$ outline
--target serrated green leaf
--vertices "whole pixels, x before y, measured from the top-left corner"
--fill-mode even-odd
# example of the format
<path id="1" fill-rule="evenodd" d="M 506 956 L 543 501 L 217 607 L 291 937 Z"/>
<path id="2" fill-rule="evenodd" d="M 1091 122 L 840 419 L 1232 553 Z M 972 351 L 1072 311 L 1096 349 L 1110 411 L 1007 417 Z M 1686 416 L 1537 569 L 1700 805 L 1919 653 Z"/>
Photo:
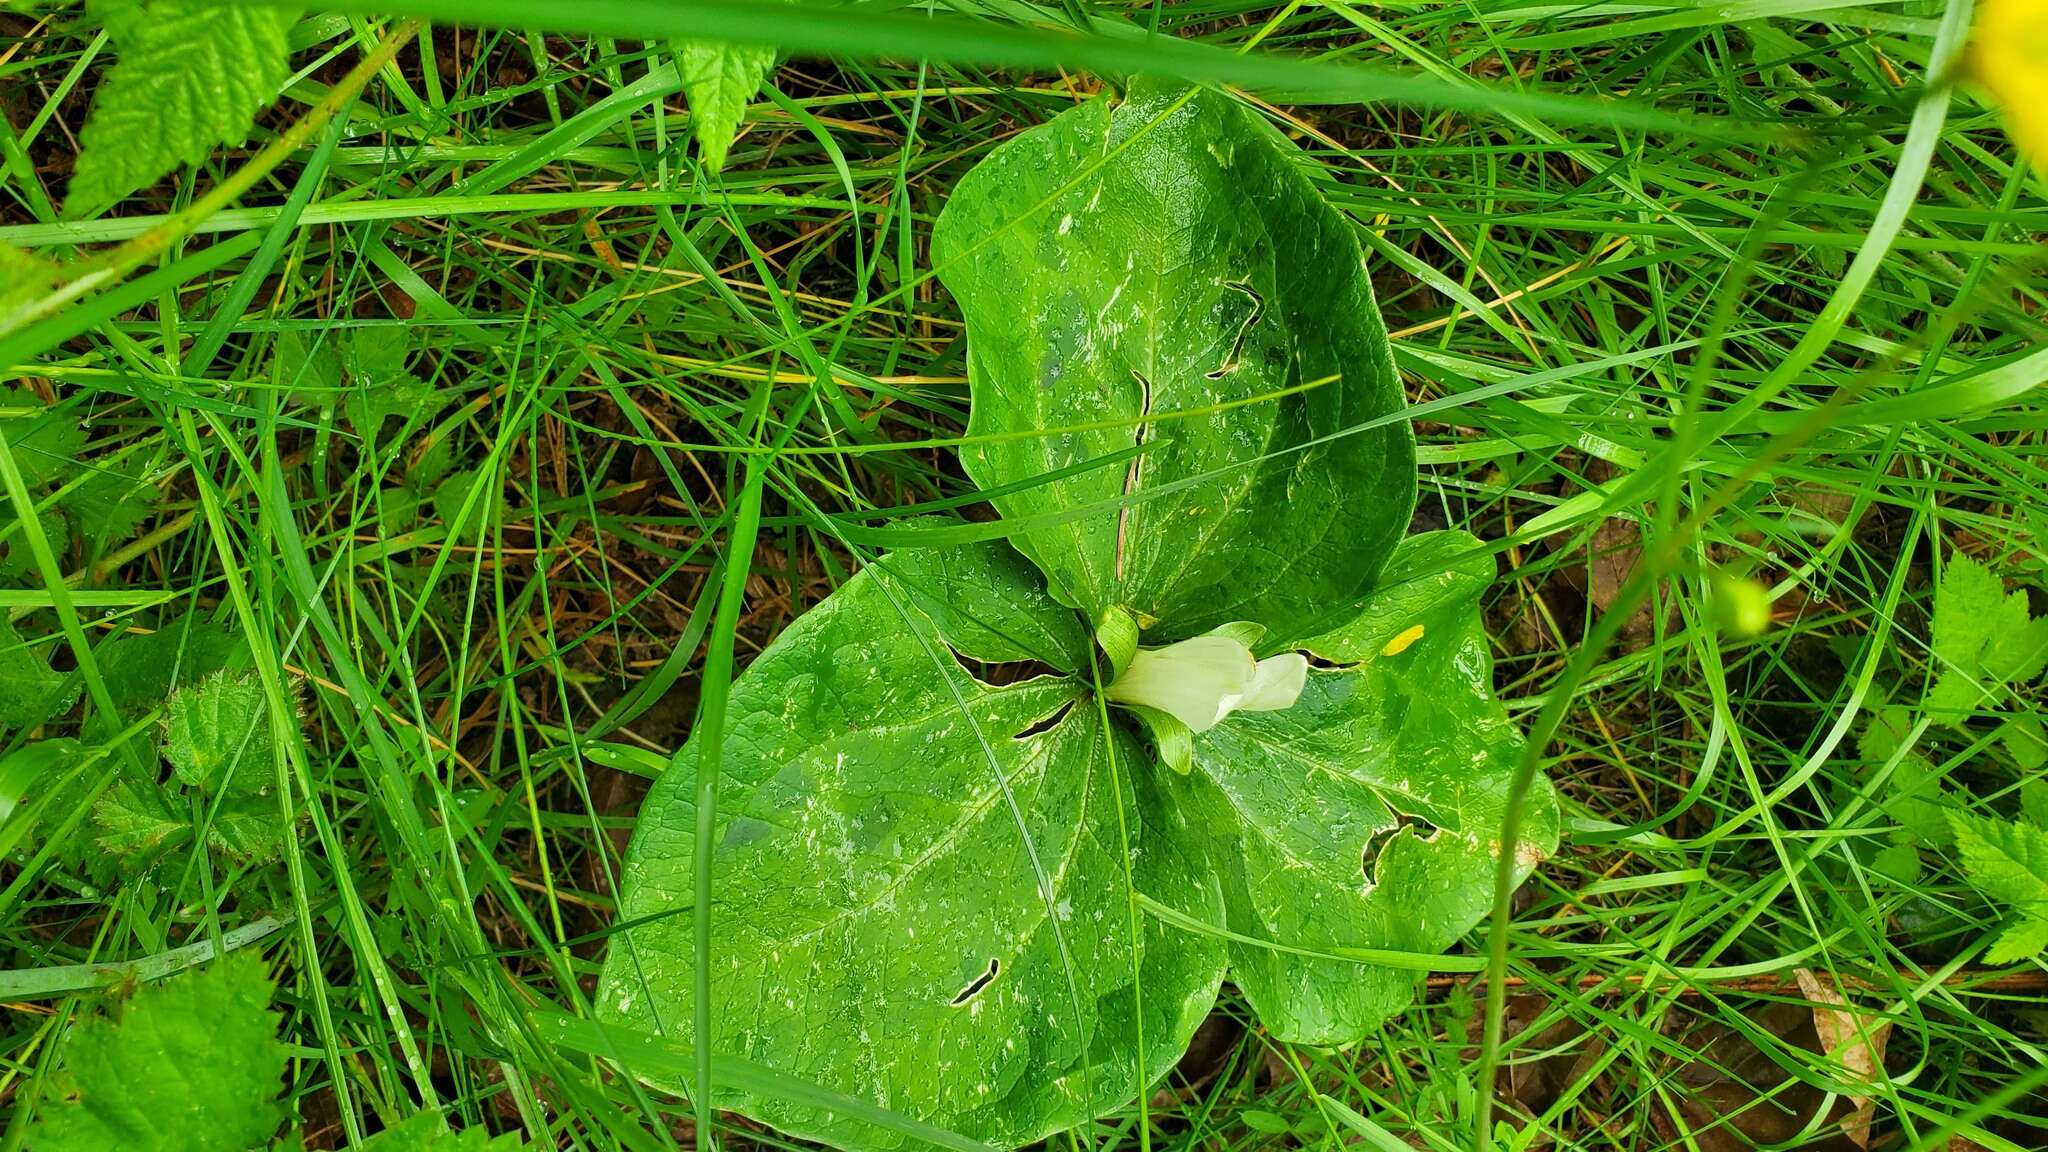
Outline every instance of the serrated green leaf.
<path id="1" fill-rule="evenodd" d="M 0 617 L 0 731 L 30 728 L 65 710 L 76 699 L 77 687 L 65 688 L 66 677 L 50 667 L 44 654 L 49 647 L 25 641 L 4 617 Z"/>
<path id="2" fill-rule="evenodd" d="M 171 845 L 182 842 L 192 831 L 186 814 L 173 807 L 165 792 L 152 781 L 129 778 L 121 780 L 101 796 L 93 811 L 93 820 L 99 831 L 95 841 L 103 852 L 130 862 L 147 860 Z"/>
<path id="3" fill-rule="evenodd" d="M 1873 869 L 1894 883 L 1902 885 L 1915 883 L 1921 873 L 1921 860 L 1918 848 L 1913 843 L 1892 843 L 1878 851 L 1871 860 Z"/>
<path id="4" fill-rule="evenodd" d="M 437 406 L 435 389 L 410 374 L 402 374 L 375 385 L 364 385 L 348 394 L 343 404 L 343 411 L 350 425 L 367 444 L 376 445 L 386 421 L 392 418 L 418 416 L 427 420 Z"/>
<path id="5" fill-rule="evenodd" d="M 1096 99 L 1002 145 L 957 185 L 932 237 L 934 269 L 963 307 L 973 405 L 963 466 L 983 488 L 1029 485 L 993 498 L 1005 517 L 1080 516 L 1023 530 L 1014 542 L 1045 571 L 1054 594 L 1092 620 L 1112 604 L 1158 624 L 1148 644 L 1185 638 L 1237 619 L 1265 624 L 1271 645 L 1302 639 L 1339 622 L 1368 590 L 1407 524 L 1414 497 L 1413 440 L 1404 421 L 1362 427 L 1398 412 L 1403 399 L 1361 251 L 1349 224 L 1316 193 L 1293 146 L 1220 93 L 1168 90 L 1140 80 L 1125 102 Z M 1033 484 L 1034 479 L 1132 447 L 1134 440 L 1154 447 L 1136 461 Z"/>
<path id="6" fill-rule="evenodd" d="M 0 581 L 10 582 L 33 581 L 38 571 L 36 560 L 20 521 L 10 515 L 0 521 Z M 36 511 L 36 520 L 51 548 L 61 556 L 69 536 L 66 518 L 62 508 L 46 505 Z"/>
<path id="7" fill-rule="evenodd" d="M 1214 894 L 1140 816 L 1140 802 L 1109 770 L 1109 739 L 1127 776 L 1143 755 L 1126 729 L 1104 733 L 1097 708 L 1073 678 L 1039 677 L 997 688 L 972 679 L 948 650 L 979 658 L 1012 649 L 993 622 L 1053 608 L 1027 568 L 983 544 L 978 560 L 902 552 L 863 571 L 784 632 L 733 687 L 719 819 L 711 972 L 717 1049 L 970 1137 L 1015 1146 L 1085 1121 L 1130 1097 L 1170 1068 L 1215 996 L 1223 957 L 1215 942 L 1146 923 L 1134 958 L 1117 821 L 1120 806 L 1147 845 L 1135 860 L 1146 892 L 1215 915 Z M 694 775 L 688 754 L 650 792 L 625 863 L 621 922 L 641 924 L 614 941 L 597 1001 L 602 1016 L 643 1030 L 687 1038 L 691 1013 L 691 896 Z M 901 1135 L 784 1100 L 729 1090 L 715 1101 L 791 1132 L 856 1147 L 897 1147 Z M 965 570 L 992 574 L 981 601 L 1008 607 L 967 627 L 958 612 L 923 612 Z M 1131 981 L 1142 965 L 1145 1046 L 1140 1053 Z"/>
<path id="8" fill-rule="evenodd" d="M 134 472 L 119 468 L 95 468 L 63 498 L 63 504 L 71 516 L 75 530 L 94 552 L 127 540 L 152 513 L 162 494 L 155 484 Z"/>
<path id="9" fill-rule="evenodd" d="M 2031 619 L 2024 591 L 2007 592 L 1998 576 L 1985 566 L 1959 551 L 1951 554 L 1936 590 L 1932 633 L 1936 680 L 1925 701 L 1929 712 L 1951 723 L 1960 723 L 1985 704 L 2004 684 L 2029 681 L 2039 676 L 2048 662 L 2048 618 Z"/>
<path id="10" fill-rule="evenodd" d="M 2037 716 L 2014 716 L 2003 723 L 1999 733 L 2000 741 L 2014 761 L 2023 771 L 2034 772 L 2048 765 L 2048 731 Z"/>
<path id="11" fill-rule="evenodd" d="M 1913 712 L 1901 706 L 1889 706 L 1876 709 L 1858 738 L 1858 751 L 1863 759 L 1873 765 L 1881 765 L 1891 759 L 1898 751 L 1905 737 L 1913 726 Z"/>
<path id="12" fill-rule="evenodd" d="M 489 472 L 482 470 L 465 470 L 448 475 L 433 491 L 431 499 L 432 510 L 443 526 L 452 531 L 460 521 L 465 537 L 476 531 L 478 525 L 500 521 L 512 515 L 505 500 L 502 486 Z M 465 520 L 462 513 L 466 505 L 469 509 Z"/>
<path id="13" fill-rule="evenodd" d="M 215 849 L 244 862 L 259 862 L 274 858 L 280 849 L 288 827 L 282 820 L 276 798 L 268 795 L 230 793 L 209 804 L 200 817 L 204 824 L 207 843 Z"/>
<path id="14" fill-rule="evenodd" d="M 46 1092 L 26 1144 L 32 1152 L 216 1152 L 253 1148 L 269 1140 L 284 1116 L 277 1101 L 289 1049 L 277 1039 L 278 1015 L 267 1007 L 273 985 L 259 956 L 236 951 L 206 968 L 139 989 L 114 1017 L 100 1014 L 77 1023 L 64 1041 L 57 1074 Z"/>
<path id="15" fill-rule="evenodd" d="M 2048 918 L 2028 916 L 2006 928 L 1985 954 L 1985 963 L 1996 966 L 2008 965 L 2036 956 L 2048 947 Z"/>
<path id="16" fill-rule="evenodd" d="M 2024 908 L 2040 907 L 2048 911 L 2048 831 L 2029 824 L 2005 821 L 1960 811 L 1947 813 L 1962 857 L 1965 877 L 1974 889 L 1992 899 Z"/>
<path id="17" fill-rule="evenodd" d="M 1363 612 L 1357 637 L 1334 633 L 1311 650 L 1363 650 L 1371 658 L 1350 668 L 1313 671 L 1298 703 L 1283 711 L 1236 713 L 1195 740 L 1194 775 L 1165 785 L 1174 806 L 1187 811 L 1224 886 L 1231 932 L 1269 946 L 1232 941 L 1232 974 L 1267 1028 L 1282 1041 L 1326 1045 L 1355 1042 L 1409 1000 L 1418 973 L 1373 965 L 1301 956 L 1297 949 L 1340 954 L 1351 948 L 1436 954 L 1471 929 L 1491 907 L 1507 785 L 1522 751 L 1523 739 L 1492 692 L 1490 655 L 1476 605 L 1483 582 L 1436 580 L 1434 598 L 1398 584 Z M 1526 805 L 1517 865 L 1524 873 L 1556 849 L 1560 822 L 1553 792 L 1541 780 Z M 1431 571 L 1442 556 L 1477 548 L 1477 540 L 1454 533 L 1409 538 L 1388 568 L 1397 574 Z M 1414 635 L 1394 652 L 1383 637 Z"/>
<path id="18" fill-rule="evenodd" d="M 222 791 L 245 794 L 264 792 L 272 780 L 272 724 L 267 698 L 260 680 L 253 675 L 219 673 L 177 690 L 170 698 L 161 751 L 181 781 L 210 793 Z"/>
<path id="19" fill-rule="evenodd" d="M 444 395 L 406 369 L 412 344 L 408 331 L 388 325 L 357 329 L 352 335 L 340 360 L 347 378 L 341 409 L 357 435 L 374 448 L 385 422 L 396 416 L 425 423 L 446 403 Z"/>
<path id="20" fill-rule="evenodd" d="M 299 401 L 325 407 L 337 402 L 344 380 L 343 358 L 338 346 L 338 333 L 322 334 L 287 328 L 279 333 L 273 352 L 274 368 L 279 382 Z"/>
<path id="21" fill-rule="evenodd" d="M 1951 840 L 1951 830 L 1944 815 L 1954 807 L 1947 795 L 1942 776 L 1929 761 L 1916 755 L 1909 755 L 1901 760 L 1894 771 L 1888 793 L 1881 802 L 1882 809 L 1896 820 L 1905 834 L 1918 843 L 1931 847 L 1946 846 Z"/>
<path id="22" fill-rule="evenodd" d="M 1996 683 L 2014 684 L 2027 683 L 2039 677 L 2048 663 L 2048 617 L 2028 618 L 2025 626 L 1996 634 L 1985 647 L 1981 658 L 1985 676 Z M 2016 590 L 2007 599 L 2016 603 L 2023 612 L 2027 604 L 2026 593 Z"/>
<path id="23" fill-rule="evenodd" d="M 454 443 L 450 437 L 436 437 L 414 458 L 408 459 L 403 483 L 408 491 L 421 497 L 431 497 L 440 487 L 454 465 Z"/>
<path id="24" fill-rule="evenodd" d="M 169 618 L 150 633 L 123 633 L 95 651 L 110 701 L 118 715 L 110 718 L 96 712 L 87 720 L 87 735 L 103 740 L 150 710 L 165 705 L 174 688 L 199 681 L 233 665 L 247 665 L 247 643 L 219 624 L 192 613 Z"/>
<path id="25" fill-rule="evenodd" d="M 1933 847 L 1945 846 L 1952 837 L 1945 813 L 1951 808 L 1942 776 L 1926 758 L 1910 751 L 1898 760 L 1877 803 L 1899 826 L 1896 836 Z M 1877 709 L 1857 740 L 1865 772 L 1875 772 L 1898 755 L 1901 745 L 1914 724 L 1913 712 L 1905 708 L 1896 706 Z"/>
<path id="26" fill-rule="evenodd" d="M 2048 781 L 2035 779 L 2024 782 L 2021 786 L 2021 805 L 2024 818 L 2038 828 L 2048 831 Z"/>
<path id="27" fill-rule="evenodd" d="M 41 489 L 62 478 L 76 466 L 76 458 L 85 441 L 85 434 L 67 413 L 52 408 L 26 389 L 12 388 L 0 391 L 0 433 L 4 433 L 17 465 L 30 489 Z"/>
<path id="28" fill-rule="evenodd" d="M 704 167 L 714 172 L 722 169 L 748 104 L 774 70 L 776 53 L 772 46 L 735 44 L 713 41 L 682 41 L 674 45 L 680 78 L 689 104 L 692 129 Z"/>
<path id="29" fill-rule="evenodd" d="M 288 33 L 298 17 L 292 10 L 223 0 L 118 0 L 98 5 L 118 55 L 96 94 L 81 139 L 82 148 L 65 201 L 65 215 L 73 220 L 92 215 L 183 164 L 198 164 L 220 144 L 245 141 L 257 115 L 275 99 L 288 75 Z"/>
<path id="30" fill-rule="evenodd" d="M 2031 823 L 2006 821 L 1953 810 L 1948 814 L 1962 859 L 1964 877 L 1971 887 L 1990 899 L 2013 906 L 2020 918 L 1997 939 L 1986 958 L 1989 963 L 2005 964 L 2032 956 L 2048 946 L 2048 831 Z"/>

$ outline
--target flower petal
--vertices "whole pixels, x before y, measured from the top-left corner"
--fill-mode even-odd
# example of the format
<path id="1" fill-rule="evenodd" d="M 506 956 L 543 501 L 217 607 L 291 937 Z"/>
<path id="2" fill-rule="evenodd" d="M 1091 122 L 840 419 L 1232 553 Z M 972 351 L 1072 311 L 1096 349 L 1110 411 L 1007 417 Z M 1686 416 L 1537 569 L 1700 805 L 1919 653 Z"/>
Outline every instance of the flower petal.
<path id="1" fill-rule="evenodd" d="M 2003 106 L 2009 136 L 2040 170 L 2048 174 L 2048 5 L 2039 0 L 1985 0 L 1977 9 L 1969 66 L 1977 79 Z"/>
<path id="2" fill-rule="evenodd" d="M 1235 700 L 1226 703 L 1226 710 L 1267 711 L 1287 709 L 1295 703 L 1304 689 L 1308 665 L 1306 657 L 1296 651 L 1275 656 L 1257 662 L 1252 682 Z"/>
<path id="3" fill-rule="evenodd" d="M 1124 673 L 1105 692 L 1110 701 L 1146 706 L 1168 713 L 1196 732 L 1206 731 L 1228 714 L 1229 703 L 1251 687 L 1259 667 L 1248 648 L 1233 638 L 1210 634 L 1189 639 L 1160 649 L 1138 649 Z"/>

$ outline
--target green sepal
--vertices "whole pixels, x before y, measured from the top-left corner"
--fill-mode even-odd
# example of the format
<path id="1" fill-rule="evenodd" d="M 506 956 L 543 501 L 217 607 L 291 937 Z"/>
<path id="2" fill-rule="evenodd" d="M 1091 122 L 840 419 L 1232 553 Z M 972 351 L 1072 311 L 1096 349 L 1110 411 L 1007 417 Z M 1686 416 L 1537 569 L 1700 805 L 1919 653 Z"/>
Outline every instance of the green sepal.
<path id="1" fill-rule="evenodd" d="M 1138 647 L 1139 625 L 1129 612 L 1120 606 L 1112 605 L 1103 609 L 1098 619 L 1095 640 L 1110 664 L 1108 681 L 1113 682 L 1124 674 L 1134 658 Z"/>
<path id="2" fill-rule="evenodd" d="M 1233 621 L 1208 630 L 1210 635 L 1222 636 L 1239 642 L 1249 649 L 1255 649 L 1267 634 L 1267 628 L 1263 625 L 1249 621 Z"/>
<path id="3" fill-rule="evenodd" d="M 1193 764 L 1193 732 L 1185 723 L 1165 711 L 1141 705 L 1123 704 L 1118 707 L 1138 718 L 1146 727 L 1153 740 L 1160 761 L 1177 773 L 1184 776 L 1191 772 Z"/>

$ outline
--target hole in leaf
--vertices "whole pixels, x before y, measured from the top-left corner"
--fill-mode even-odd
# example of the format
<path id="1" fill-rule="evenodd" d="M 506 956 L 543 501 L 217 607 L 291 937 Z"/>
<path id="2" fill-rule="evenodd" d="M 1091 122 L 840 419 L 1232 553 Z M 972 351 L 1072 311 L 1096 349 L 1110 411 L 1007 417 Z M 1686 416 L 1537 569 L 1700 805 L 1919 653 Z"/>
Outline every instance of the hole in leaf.
<path id="1" fill-rule="evenodd" d="M 1040 677 L 1062 675 L 1059 671 L 1047 663 L 1032 660 L 1000 662 L 990 662 L 973 659 L 949 645 L 948 650 L 960 667 L 978 682 L 991 687 L 1002 687 Z"/>
<path id="2" fill-rule="evenodd" d="M 1024 740 L 1049 730 L 1062 722 L 1074 707 L 1074 701 L 1066 701 L 1054 712 L 1045 718 L 1035 722 L 1014 735 L 1013 739 Z"/>
<path id="3" fill-rule="evenodd" d="M 1230 349 L 1223 362 L 1217 369 L 1206 374 L 1207 379 L 1219 379 L 1237 369 L 1241 363 L 1243 350 L 1250 332 L 1262 317 L 1265 305 L 1262 296 L 1253 289 L 1248 281 L 1225 281 L 1224 286 L 1243 294 L 1250 302 L 1250 309 L 1235 335 Z"/>
<path id="4" fill-rule="evenodd" d="M 1392 824 L 1374 831 L 1368 838 L 1362 851 L 1361 860 L 1362 875 L 1369 886 L 1376 886 L 1379 881 L 1377 874 L 1380 858 L 1396 837 L 1406 833 L 1420 839 L 1426 839 L 1437 834 L 1438 826 L 1425 818 L 1411 814 L 1390 810 L 1395 819 Z"/>
<path id="5" fill-rule="evenodd" d="M 950 1002 L 951 1006 L 963 1006 L 977 995 L 999 975 L 1001 969 L 999 959 L 992 957 L 985 972 L 961 989 Z"/>
<path id="6" fill-rule="evenodd" d="M 1131 374 L 1140 388 L 1141 401 L 1140 420 L 1134 428 L 1134 445 L 1142 448 L 1149 439 L 1149 418 L 1154 404 L 1154 393 L 1152 383 L 1144 374 L 1132 367 Z M 1114 556 L 1114 573 L 1118 581 L 1122 580 L 1125 572 L 1126 548 L 1132 505 L 1127 503 L 1118 509 L 1118 522 Z M 1124 494 L 1128 497 L 1140 487 L 1145 457 L 1141 455 L 1131 459 L 1124 482 Z"/>

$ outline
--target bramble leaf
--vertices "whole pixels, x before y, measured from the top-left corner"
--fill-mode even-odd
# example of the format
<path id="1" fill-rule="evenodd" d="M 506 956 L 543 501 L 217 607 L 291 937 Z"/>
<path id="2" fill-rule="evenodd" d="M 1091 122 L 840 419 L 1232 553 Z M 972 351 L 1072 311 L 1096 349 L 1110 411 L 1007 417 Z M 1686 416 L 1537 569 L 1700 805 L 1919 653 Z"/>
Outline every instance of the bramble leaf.
<path id="1" fill-rule="evenodd" d="M 2039 907 L 2048 914 L 2048 831 L 2026 823 L 2004 821 L 1954 810 L 1948 815 L 1963 858 L 1966 876 L 1974 888 L 1988 897 L 2025 908 Z"/>
<path id="2" fill-rule="evenodd" d="M 89 217 L 183 164 L 199 164 L 220 144 L 245 141 L 257 115 L 275 99 L 288 75 L 288 32 L 298 19 L 292 10 L 223 0 L 109 0 L 96 6 L 119 54 L 96 95 L 81 137 L 82 146 L 64 207 L 67 218 Z"/>
<path id="3" fill-rule="evenodd" d="M 247 644 L 228 629 L 193 612 L 165 620 L 153 632 L 121 634 L 96 653 L 110 701 L 118 715 L 110 718 L 95 712 L 87 723 L 87 735 L 107 739 L 126 724 L 164 704 L 177 686 L 192 684 L 247 659 Z"/>
<path id="4" fill-rule="evenodd" d="M 1951 832 L 1945 813 L 1951 809 L 1942 776 L 1932 763 L 1916 753 L 1907 752 L 1893 770 L 1878 805 L 1900 825 L 1894 836 L 1909 843 L 1938 847 L 1951 842 Z M 1858 751 L 1868 768 L 1877 769 L 1893 758 L 1913 724 L 1911 711 L 1894 705 L 1877 710 L 1858 739 Z"/>
<path id="5" fill-rule="evenodd" d="M 11 516 L 0 520 L 0 581 L 21 581 L 37 571 L 36 559 L 21 522 Z M 36 512 L 36 521 L 52 549 L 61 552 L 68 537 L 68 528 L 62 509 L 46 504 Z"/>
<path id="6" fill-rule="evenodd" d="M 386 325 L 355 330 L 339 359 L 348 383 L 342 399 L 342 409 L 352 427 L 365 444 L 376 447 L 384 423 L 395 416 L 425 422 L 446 403 L 444 394 L 406 369 L 412 340 L 405 330 Z"/>
<path id="7" fill-rule="evenodd" d="M 140 989 L 114 1014 L 97 1015 L 77 1023 L 63 1043 L 60 1066 L 27 1136 L 30 1152 L 219 1152 L 256 1147 L 271 1138 L 284 1116 L 278 1098 L 289 1049 L 277 1039 L 279 1016 L 267 1007 L 273 985 L 259 956 L 238 951 L 211 965 Z"/>
<path id="8" fill-rule="evenodd" d="M 1921 874 L 1921 859 L 1918 848 L 1914 844 L 1906 842 L 1893 842 L 1874 853 L 1871 862 L 1872 869 L 1894 884 L 1905 885 L 1914 883 Z"/>
<path id="9" fill-rule="evenodd" d="M 122 779 L 101 796 L 93 811 L 93 820 L 100 830 L 97 841 L 104 853 L 127 860 L 151 857 L 173 844 L 182 842 L 191 829 L 185 814 L 173 808 L 165 792 L 152 781 L 136 779 Z"/>
<path id="10" fill-rule="evenodd" d="M 271 779 L 271 717 L 261 682 L 253 675 L 231 676 L 223 672 L 177 690 L 170 698 L 162 751 L 181 781 L 208 791 L 261 792 Z"/>
<path id="11" fill-rule="evenodd" d="M 65 688 L 66 676 L 50 668 L 44 653 L 47 648 L 24 640 L 4 617 L 0 617 L 0 731 L 28 728 L 43 722 L 67 708 L 76 697 L 77 687 Z"/>
<path id="12" fill-rule="evenodd" d="M 1925 703 L 1929 711 L 1952 723 L 1962 722 L 2004 684 L 2030 681 L 2040 675 L 2048 661 L 2048 617 L 2031 618 L 2024 591 L 2007 592 L 1996 573 L 1960 551 L 1951 554 L 1934 597 L 1933 649 L 1938 675 Z"/>
<path id="13" fill-rule="evenodd" d="M 2048 947 L 2048 917 L 2026 917 L 2006 928 L 1985 955 L 1985 962 L 1993 966 L 2012 964 L 2036 956 Z"/>
<path id="14" fill-rule="evenodd" d="M 2021 786 L 2021 808 L 2024 819 L 2038 828 L 2048 832 L 2048 781 L 2036 779 L 2024 782 Z"/>
<path id="15" fill-rule="evenodd" d="M 674 45 L 679 73 L 689 104 L 693 132 L 704 167 L 714 172 L 722 169 L 748 104 L 774 70 L 777 55 L 773 46 L 712 41 L 681 41 Z"/>
<path id="16" fill-rule="evenodd" d="M 1092 620 L 1113 605 L 1157 626 L 1148 643 L 1183 639 L 1235 620 L 1261 623 L 1275 647 L 1331 627 L 1367 591 L 1407 525 L 1414 497 L 1413 436 L 1395 414 L 1403 399 L 1362 253 L 1349 224 L 1316 193 L 1290 144 L 1220 93 L 1170 90 L 1140 80 L 1123 103 L 1096 99 L 1006 143 L 962 179 L 941 215 L 932 240 L 934 270 L 959 301 L 969 329 L 968 372 L 974 403 L 962 464 L 983 488 L 1023 487 L 992 498 L 1006 519 L 1050 518 L 1020 531 L 1013 541 L 1045 571 L 1054 595 Z M 1150 450 L 1109 467 L 1087 465 L 1136 444 Z"/>
<path id="17" fill-rule="evenodd" d="M 75 529 L 94 551 L 130 538 L 154 510 L 161 494 L 156 485 L 135 472 L 118 468 L 95 468 L 62 501 L 73 517 Z"/>
<path id="18" fill-rule="evenodd" d="M 52 408 L 27 389 L 11 388 L 0 391 L 0 427 L 27 485 L 33 489 L 41 488 L 61 478 L 75 466 L 75 460 L 85 441 L 85 435 L 72 418 L 61 411 Z"/>
<path id="19" fill-rule="evenodd" d="M 279 383 L 290 391 L 294 398 L 323 407 L 336 403 L 344 382 L 344 358 L 337 344 L 342 333 L 334 332 L 325 336 L 287 327 L 279 333 L 273 352 L 274 365 Z"/>
<path id="20" fill-rule="evenodd" d="M 1986 960 L 1994 964 L 2011 963 L 2035 955 L 2048 945 L 2048 831 L 2029 823 L 2000 820 L 1952 810 L 1948 815 L 1961 854 L 1965 880 L 1985 897 L 2013 906 L 2019 917 L 1987 953 Z"/>
<path id="21" fill-rule="evenodd" d="M 177 689 L 170 697 L 161 750 L 183 788 L 172 790 L 148 780 L 127 779 L 104 800 L 96 816 L 107 831 L 103 839 L 110 851 L 129 856 L 149 855 L 172 841 L 175 833 L 160 826 L 174 821 L 181 829 L 195 823 L 203 828 L 209 846 L 240 859 L 264 859 L 275 853 L 285 832 L 271 788 L 275 776 L 272 755 L 273 726 L 265 693 L 255 675 L 222 672 Z"/>

